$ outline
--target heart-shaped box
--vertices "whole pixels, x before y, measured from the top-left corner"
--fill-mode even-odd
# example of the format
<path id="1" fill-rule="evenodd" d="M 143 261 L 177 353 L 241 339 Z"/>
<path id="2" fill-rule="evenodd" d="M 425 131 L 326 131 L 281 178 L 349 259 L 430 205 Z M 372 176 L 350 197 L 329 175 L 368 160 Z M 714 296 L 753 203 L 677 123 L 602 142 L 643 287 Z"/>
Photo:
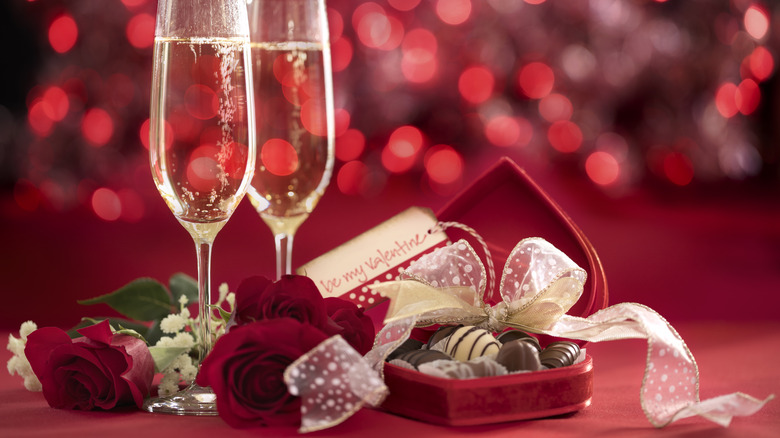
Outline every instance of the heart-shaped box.
<path id="1" fill-rule="evenodd" d="M 593 394 L 593 362 L 589 355 L 583 362 L 567 367 L 501 376 L 462 380 L 438 378 L 389 364 L 384 366 L 385 382 L 390 391 L 381 408 L 400 415 L 432 423 L 448 425 L 476 425 L 545 417 L 577 411 L 589 405 Z M 587 272 L 588 276 L 581 298 L 569 311 L 570 315 L 585 317 L 607 306 L 607 286 L 604 271 L 594 248 L 579 228 L 559 206 L 511 159 L 503 158 L 437 213 L 438 220 L 458 222 L 476 230 L 486 242 L 495 262 L 496 278 L 500 279 L 505 260 L 516 243 L 526 237 L 541 237 L 556 246 Z M 475 249 L 479 247 L 470 234 L 450 227 L 446 232 L 453 241 L 462 238 L 470 240 Z M 491 305 L 499 298 L 495 289 L 486 293 L 486 301 Z M 553 340 L 541 335 L 540 340 L 543 345 Z"/>

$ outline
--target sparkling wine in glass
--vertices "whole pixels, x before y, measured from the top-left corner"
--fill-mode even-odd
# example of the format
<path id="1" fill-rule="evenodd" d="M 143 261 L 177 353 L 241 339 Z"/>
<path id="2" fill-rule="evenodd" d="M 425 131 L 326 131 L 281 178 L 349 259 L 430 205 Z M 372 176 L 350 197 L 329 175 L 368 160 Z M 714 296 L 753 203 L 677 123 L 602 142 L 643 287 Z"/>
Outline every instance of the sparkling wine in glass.
<path id="1" fill-rule="evenodd" d="M 150 124 L 150 161 L 154 182 L 170 210 L 195 241 L 198 265 L 199 319 L 198 347 L 201 362 L 210 351 L 212 344 L 210 297 L 210 262 L 212 245 L 217 234 L 226 223 L 244 196 L 253 175 L 256 153 L 249 34 L 245 0 L 159 0 L 154 50 Z M 216 398 L 211 389 L 193 384 L 171 396 L 147 400 L 144 406 L 147 411 L 186 415 L 216 415 Z"/>
<path id="2" fill-rule="evenodd" d="M 255 95 L 258 157 L 254 177 L 248 193 L 251 202 L 275 237 L 277 277 L 292 273 L 291 260 L 294 235 L 318 203 L 331 178 L 334 156 L 334 124 L 333 91 L 328 26 L 324 0 L 247 0 L 251 35 L 251 52 Z"/>

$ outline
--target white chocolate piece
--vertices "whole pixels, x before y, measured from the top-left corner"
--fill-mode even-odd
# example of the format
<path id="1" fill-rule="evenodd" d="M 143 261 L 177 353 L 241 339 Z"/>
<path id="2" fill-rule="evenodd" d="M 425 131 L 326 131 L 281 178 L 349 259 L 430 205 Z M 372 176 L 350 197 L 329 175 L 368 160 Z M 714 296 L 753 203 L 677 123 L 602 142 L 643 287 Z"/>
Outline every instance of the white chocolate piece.
<path id="1" fill-rule="evenodd" d="M 489 331 L 472 326 L 461 327 L 454 331 L 445 339 L 441 341 L 443 351 L 459 361 L 467 361 L 476 357 L 496 355 L 500 348 L 500 344 Z"/>

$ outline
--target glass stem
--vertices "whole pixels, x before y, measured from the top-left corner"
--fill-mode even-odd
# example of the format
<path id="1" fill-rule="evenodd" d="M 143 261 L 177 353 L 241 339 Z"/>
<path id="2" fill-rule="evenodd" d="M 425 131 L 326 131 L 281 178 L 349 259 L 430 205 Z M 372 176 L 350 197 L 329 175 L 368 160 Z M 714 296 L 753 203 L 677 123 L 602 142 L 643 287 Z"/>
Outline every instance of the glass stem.
<path id="1" fill-rule="evenodd" d="M 195 240 L 198 263 L 198 289 L 199 311 L 199 335 L 201 343 L 200 356 L 200 362 L 202 362 L 211 350 L 212 344 L 211 309 L 208 307 L 211 302 L 210 289 L 210 267 L 211 259 L 212 241 Z"/>
<path id="2" fill-rule="evenodd" d="M 275 235 L 276 260 L 277 272 L 277 279 L 280 279 L 284 275 L 288 275 L 292 273 L 291 268 L 291 259 L 294 237 L 294 233 L 280 233 Z"/>

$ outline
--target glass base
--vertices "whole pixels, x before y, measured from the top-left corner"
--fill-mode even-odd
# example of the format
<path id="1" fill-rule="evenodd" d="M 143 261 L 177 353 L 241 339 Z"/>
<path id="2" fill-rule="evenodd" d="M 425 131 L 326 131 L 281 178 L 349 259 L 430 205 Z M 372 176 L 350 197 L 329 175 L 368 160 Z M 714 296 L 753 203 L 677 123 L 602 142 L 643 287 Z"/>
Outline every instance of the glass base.
<path id="1" fill-rule="evenodd" d="M 216 396 L 210 388 L 206 387 L 202 387 L 194 383 L 186 388 L 170 396 L 146 399 L 142 409 L 148 412 L 178 415 L 205 416 L 214 416 L 218 415 L 216 404 Z"/>

